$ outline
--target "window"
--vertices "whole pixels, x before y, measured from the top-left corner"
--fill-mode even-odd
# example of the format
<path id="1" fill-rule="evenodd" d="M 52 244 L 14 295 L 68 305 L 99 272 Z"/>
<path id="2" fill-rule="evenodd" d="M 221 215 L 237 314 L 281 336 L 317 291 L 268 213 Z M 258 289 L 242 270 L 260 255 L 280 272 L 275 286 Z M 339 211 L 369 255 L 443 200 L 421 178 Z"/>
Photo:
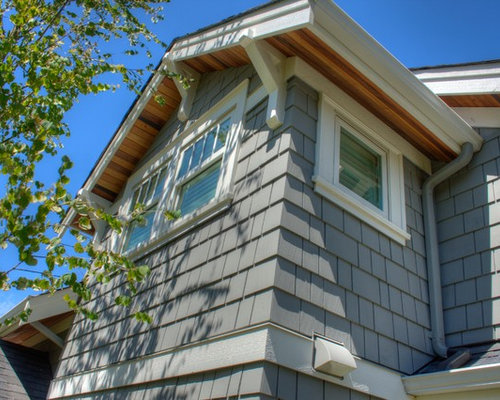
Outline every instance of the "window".
<path id="1" fill-rule="evenodd" d="M 146 208 L 144 216 L 144 221 L 140 222 L 135 222 L 131 224 L 126 242 L 125 249 L 127 251 L 135 247 L 139 244 L 149 239 L 155 214 L 157 210 L 157 204 L 164 187 L 167 170 L 166 166 L 157 170 L 149 177 L 134 189 L 132 200 L 129 207 L 129 216 L 133 211 L 138 203 L 143 204 Z"/>
<path id="2" fill-rule="evenodd" d="M 317 192 L 392 238 L 403 244 L 409 237 L 406 228 L 402 156 L 399 150 L 357 118 L 349 114 L 323 93 L 320 105 L 320 123 L 317 147 L 317 161 L 313 178 Z"/>
<path id="3" fill-rule="evenodd" d="M 157 244 L 193 227 L 228 206 L 232 197 L 233 175 L 247 93 L 248 79 L 241 83 L 208 111 L 175 138 L 148 163 L 141 168 L 129 179 L 120 209 L 121 214 L 128 219 L 138 203 L 143 204 L 145 208 L 144 221 L 132 223 L 120 248 L 132 254 Z M 167 210 L 181 212 L 180 218 L 172 221 L 167 220 L 162 214 Z"/>
<path id="4" fill-rule="evenodd" d="M 179 203 L 177 208 L 183 216 L 187 215 L 206 204 L 215 197 L 220 174 L 221 162 L 231 124 L 231 118 L 224 118 L 223 121 L 210 128 L 207 133 L 203 134 L 201 138 L 197 139 L 195 143 L 186 148 L 183 152 L 182 160 L 177 180 L 178 180 Z"/>

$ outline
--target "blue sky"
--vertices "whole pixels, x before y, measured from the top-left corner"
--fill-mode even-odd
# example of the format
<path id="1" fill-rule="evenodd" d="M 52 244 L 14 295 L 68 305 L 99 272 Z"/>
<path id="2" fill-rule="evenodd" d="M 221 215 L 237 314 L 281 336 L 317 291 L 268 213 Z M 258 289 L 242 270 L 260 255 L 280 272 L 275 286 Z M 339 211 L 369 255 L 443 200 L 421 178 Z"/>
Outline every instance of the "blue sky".
<path id="1" fill-rule="evenodd" d="M 497 26 L 500 13 L 500 1 L 496 0 L 337 0 L 337 4 L 359 24 L 407 67 L 447 64 L 496 59 L 500 59 L 500 31 Z M 69 190 L 74 194 L 79 189 L 136 96 L 124 89 L 117 92 L 85 97 L 67 114 L 66 119 L 72 130 L 72 136 L 64 143 L 65 147 L 62 153 L 70 156 L 75 165 L 70 174 L 71 180 Z M 172 39 L 264 3 L 262 0 L 240 0 L 236 1 L 220 0 L 172 0 L 165 8 L 165 20 L 152 29 L 168 44 Z M 0 292 L 0 317 L 29 293 L 23 292 Z M 1 269 L 6 269 L 16 264 L 15 252 L 3 251 Z M 54 173 L 54 166 L 48 165 L 43 172 L 49 182 Z M 160 60 L 164 50 L 157 48 L 153 51 L 155 63 Z M 140 64 L 142 60 L 135 60 L 134 64 Z"/>

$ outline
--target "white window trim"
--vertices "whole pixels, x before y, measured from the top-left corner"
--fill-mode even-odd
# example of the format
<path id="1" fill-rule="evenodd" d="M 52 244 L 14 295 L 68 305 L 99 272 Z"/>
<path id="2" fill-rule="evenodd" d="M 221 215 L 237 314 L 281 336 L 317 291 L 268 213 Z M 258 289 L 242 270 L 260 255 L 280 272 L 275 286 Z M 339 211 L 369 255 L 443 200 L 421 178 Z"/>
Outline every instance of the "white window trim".
<path id="1" fill-rule="evenodd" d="M 177 175 L 184 149 L 193 143 L 213 125 L 222 121 L 223 117 L 231 116 L 231 127 L 227 136 L 225 147 L 221 154 L 216 154 L 188 177 L 190 179 L 203 171 L 215 162 L 221 161 L 221 168 L 215 196 L 206 204 L 191 213 L 173 221 L 169 221 L 163 216 L 163 212 L 156 212 L 149 240 L 125 252 L 130 258 L 136 258 L 195 227 L 229 207 L 233 197 L 235 166 L 243 128 L 243 118 L 246 107 L 249 79 L 246 79 L 201 116 L 174 139 L 149 162 L 138 170 L 129 178 L 124 191 L 123 200 L 119 207 L 119 214 L 126 221 L 129 217 L 129 211 L 133 193 L 138 184 L 145 179 L 158 168 L 168 163 L 173 164 L 167 171 L 164 190 L 157 203 L 157 210 L 174 210 L 178 200 L 179 188 L 186 179 L 176 180 Z M 124 230 L 120 239 L 115 241 L 114 250 L 122 252 L 127 243 L 129 232 Z"/>
<path id="2" fill-rule="evenodd" d="M 315 186 L 315 191 L 393 239 L 404 245 L 410 236 L 406 229 L 406 215 L 403 166 L 403 155 L 398 149 L 376 132 L 362 122 L 362 120 L 354 116 L 325 94 L 321 92 L 319 107 L 319 125 L 316 152 L 316 161 L 313 179 Z M 340 140 L 340 126 L 348 127 L 348 131 L 373 148 L 377 152 L 384 154 L 385 162 L 383 168 L 383 191 L 384 203 L 383 210 L 380 210 L 345 187 L 338 182 L 338 167 Z"/>

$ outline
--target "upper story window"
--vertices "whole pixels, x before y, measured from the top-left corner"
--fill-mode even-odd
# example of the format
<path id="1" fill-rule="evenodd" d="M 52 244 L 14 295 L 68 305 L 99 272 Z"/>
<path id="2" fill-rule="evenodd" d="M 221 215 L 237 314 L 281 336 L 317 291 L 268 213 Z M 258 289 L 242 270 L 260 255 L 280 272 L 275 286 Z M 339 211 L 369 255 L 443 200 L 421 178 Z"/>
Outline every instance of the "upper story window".
<path id="1" fill-rule="evenodd" d="M 232 197 L 233 179 L 237 148 L 239 144 L 248 86 L 246 79 L 184 131 L 130 178 L 127 184 L 119 212 L 128 219 L 139 202 L 145 209 L 144 219 L 141 223 L 133 222 L 121 242 L 115 245 L 133 254 L 186 229 L 190 229 L 200 222 L 229 204 Z M 165 218 L 164 214 L 166 210 L 180 212 L 180 217 L 172 221 Z"/>
<path id="2" fill-rule="evenodd" d="M 182 160 L 177 179 L 178 183 L 179 198 L 177 208 L 182 215 L 187 215 L 207 203 L 215 197 L 218 183 L 220 175 L 221 163 L 225 148 L 227 136 L 230 130 L 231 124 L 231 118 L 229 117 L 218 123 L 214 126 L 193 144 L 188 147 L 183 151 Z"/>
<path id="3" fill-rule="evenodd" d="M 155 171 L 135 188 L 129 208 L 129 216 L 133 211 L 138 203 L 145 205 L 144 219 L 141 223 L 137 222 L 131 224 L 125 246 L 125 251 L 134 248 L 139 244 L 150 238 L 150 236 L 155 214 L 157 210 L 158 201 L 165 185 L 165 180 L 167 172 L 167 167 L 163 166 Z"/>
<path id="4" fill-rule="evenodd" d="M 320 104 L 320 122 L 317 147 L 317 160 L 314 179 L 315 190 L 327 198 L 385 234 L 403 244 L 410 238 L 406 230 L 402 153 L 381 135 L 362 122 L 362 120 L 351 115 L 327 96 L 322 93 Z"/>

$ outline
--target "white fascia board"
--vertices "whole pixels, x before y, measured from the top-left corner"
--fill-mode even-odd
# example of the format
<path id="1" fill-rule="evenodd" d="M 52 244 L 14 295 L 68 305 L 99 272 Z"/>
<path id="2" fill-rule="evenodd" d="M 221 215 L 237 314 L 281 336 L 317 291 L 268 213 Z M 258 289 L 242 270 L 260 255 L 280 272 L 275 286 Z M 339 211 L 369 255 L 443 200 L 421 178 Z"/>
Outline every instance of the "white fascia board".
<path id="1" fill-rule="evenodd" d="M 437 395 L 456 392 L 456 393 L 490 389 L 500 388 L 500 363 L 478 366 L 451 370 L 406 377 L 402 379 L 407 392 L 412 395 L 418 396 Z"/>
<path id="2" fill-rule="evenodd" d="M 410 399 L 404 389 L 400 374 L 362 359 L 356 358 L 357 369 L 341 379 L 314 370 L 312 364 L 314 343 L 312 339 L 270 323 L 247 328 L 194 344 L 89 371 L 55 379 L 52 381 L 48 398 L 53 399 L 62 397 L 95 392 L 187 375 L 256 362 L 271 362 L 329 382 L 371 395 L 387 399 Z"/>
<path id="3" fill-rule="evenodd" d="M 470 141 L 473 145 L 475 151 L 479 150 L 482 143 L 481 137 L 466 123 L 460 118 L 440 99 L 374 39 L 338 7 L 329 0 L 319 0 L 313 3 L 314 23 L 309 29 L 314 33 L 395 101 L 410 113 L 456 153 L 460 153 L 462 144 Z"/>
<path id="4" fill-rule="evenodd" d="M 198 56 L 238 45 L 241 37 L 245 35 L 251 30 L 253 39 L 257 40 L 289 31 L 299 29 L 312 23 L 313 19 L 310 4 L 308 0 L 296 0 L 281 2 L 270 5 L 269 8 L 258 10 L 254 13 L 207 30 L 195 35 L 176 41 L 170 50 L 173 59 L 178 61 Z"/>
<path id="5" fill-rule="evenodd" d="M 500 93 L 500 62 L 496 63 L 491 63 L 433 68 L 415 71 L 414 74 L 418 78 L 437 95 L 460 95 L 483 94 L 493 94 Z"/>

